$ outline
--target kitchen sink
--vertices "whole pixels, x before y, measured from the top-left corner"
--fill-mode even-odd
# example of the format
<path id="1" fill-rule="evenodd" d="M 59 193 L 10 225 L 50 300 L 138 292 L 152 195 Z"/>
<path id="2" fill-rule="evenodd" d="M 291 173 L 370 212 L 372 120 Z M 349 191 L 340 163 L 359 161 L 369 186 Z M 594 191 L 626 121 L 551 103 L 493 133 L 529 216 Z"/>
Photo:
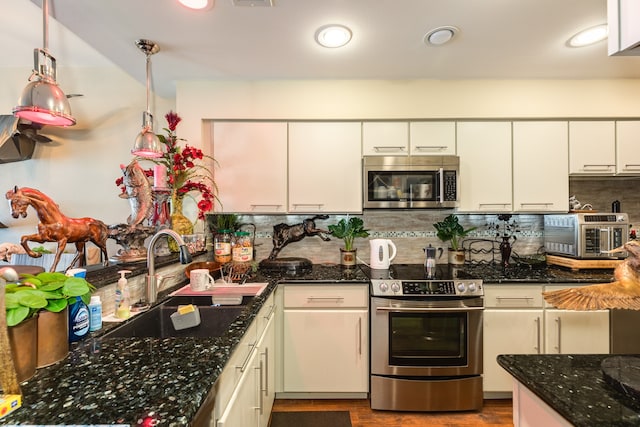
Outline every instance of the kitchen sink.
<path id="1" fill-rule="evenodd" d="M 219 337 L 225 334 L 231 325 L 245 309 L 245 305 L 231 306 L 211 306 L 211 297 L 206 297 L 208 301 L 207 305 L 200 305 L 197 301 L 205 297 L 200 296 L 196 297 L 174 297 L 164 303 L 154 307 L 148 311 L 137 315 L 127 322 L 105 334 L 103 338 L 150 337 L 160 338 L 173 337 Z M 200 313 L 201 323 L 197 326 L 184 329 L 176 330 L 170 317 L 177 309 L 178 305 L 184 305 L 191 304 L 197 305 Z"/>
<path id="2" fill-rule="evenodd" d="M 212 305 L 212 295 L 199 295 L 197 296 L 173 296 L 169 298 L 169 299 L 162 303 L 163 306 L 167 306 L 176 307 L 180 305 L 186 305 L 191 304 L 195 305 L 199 307 L 208 307 Z M 236 306 L 237 307 L 245 306 L 250 303 L 253 297 L 249 296 L 244 296 L 240 305 Z"/>

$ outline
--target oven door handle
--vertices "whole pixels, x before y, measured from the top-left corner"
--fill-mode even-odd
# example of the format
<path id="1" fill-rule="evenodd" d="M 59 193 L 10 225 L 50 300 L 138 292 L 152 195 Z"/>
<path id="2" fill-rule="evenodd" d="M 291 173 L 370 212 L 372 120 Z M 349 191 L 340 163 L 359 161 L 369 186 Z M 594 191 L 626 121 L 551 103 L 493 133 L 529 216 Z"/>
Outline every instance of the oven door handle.
<path id="1" fill-rule="evenodd" d="M 451 307 L 449 308 L 441 307 L 376 307 L 376 311 L 395 312 L 426 312 L 424 313 L 433 312 L 461 312 L 480 311 L 484 310 L 484 307 L 465 307 L 463 308 L 459 307 L 455 308 Z"/>

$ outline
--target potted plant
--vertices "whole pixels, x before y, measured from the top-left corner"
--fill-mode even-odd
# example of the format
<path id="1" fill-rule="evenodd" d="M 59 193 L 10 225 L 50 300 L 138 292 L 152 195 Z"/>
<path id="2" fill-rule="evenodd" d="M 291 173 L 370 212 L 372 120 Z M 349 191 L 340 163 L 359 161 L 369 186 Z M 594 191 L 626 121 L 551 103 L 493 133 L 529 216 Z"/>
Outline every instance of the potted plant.
<path id="1" fill-rule="evenodd" d="M 63 359 L 68 353 L 68 312 L 67 307 L 75 302 L 78 296 L 88 305 L 92 291 L 96 289 L 82 277 L 69 277 L 59 272 L 43 272 L 36 275 L 26 274 L 22 275 L 20 282 L 7 285 L 5 289 L 7 326 L 17 327 L 37 316 L 37 340 L 36 353 L 37 367 L 46 366 Z M 18 342 L 14 347 L 21 347 Z"/>
<path id="2" fill-rule="evenodd" d="M 451 264 L 463 264 L 465 259 L 464 250 L 460 247 L 461 239 L 467 236 L 472 231 L 478 227 L 472 227 L 465 230 L 459 222 L 458 216 L 451 214 L 443 219 L 443 221 L 435 223 L 434 226 L 437 231 L 437 237 L 444 242 L 450 242 L 448 250 L 448 262 Z"/>
<path id="3" fill-rule="evenodd" d="M 367 229 L 364 229 L 364 223 L 362 219 L 358 217 L 348 217 L 348 219 L 341 219 L 337 224 L 329 225 L 328 228 L 331 234 L 337 238 L 343 239 L 344 243 L 344 248 L 340 248 L 341 252 L 341 265 L 346 266 L 356 266 L 356 250 L 353 246 L 355 238 L 361 238 L 368 237 L 369 233 Z"/>

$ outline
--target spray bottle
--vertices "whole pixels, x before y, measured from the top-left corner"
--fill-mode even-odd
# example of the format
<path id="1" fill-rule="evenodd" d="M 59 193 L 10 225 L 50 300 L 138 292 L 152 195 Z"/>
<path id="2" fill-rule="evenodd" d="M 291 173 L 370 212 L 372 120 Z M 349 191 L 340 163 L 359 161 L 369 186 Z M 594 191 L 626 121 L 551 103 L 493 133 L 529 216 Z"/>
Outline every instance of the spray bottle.
<path id="1" fill-rule="evenodd" d="M 132 272 L 129 270 L 121 270 L 117 272 L 121 275 L 121 276 L 117 283 L 115 295 L 115 317 L 121 319 L 126 319 L 130 317 L 130 302 L 129 293 L 127 285 L 128 281 L 124 274 Z"/>

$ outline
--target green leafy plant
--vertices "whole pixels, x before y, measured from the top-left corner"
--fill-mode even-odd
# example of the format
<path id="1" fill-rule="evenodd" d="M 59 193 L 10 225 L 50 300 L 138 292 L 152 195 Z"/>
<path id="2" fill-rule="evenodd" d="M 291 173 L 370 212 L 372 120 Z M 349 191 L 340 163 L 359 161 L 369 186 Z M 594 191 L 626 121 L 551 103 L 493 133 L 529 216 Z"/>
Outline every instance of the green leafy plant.
<path id="1" fill-rule="evenodd" d="M 355 238 L 359 237 L 362 238 L 370 236 L 368 230 L 364 228 L 364 223 L 362 219 L 357 217 L 351 217 L 347 220 L 342 218 L 337 224 L 329 225 L 328 228 L 332 235 L 343 240 L 345 245 L 344 249 L 347 251 L 353 250 L 353 245 Z"/>
<path id="2" fill-rule="evenodd" d="M 460 240 L 466 236 L 478 227 L 472 227 L 465 230 L 459 222 L 458 217 L 453 214 L 449 214 L 443 221 L 435 223 L 434 226 L 437 231 L 437 237 L 444 242 L 450 241 L 450 248 L 453 250 L 459 250 Z"/>
<path id="3" fill-rule="evenodd" d="M 77 277 L 69 277 L 59 272 L 44 272 L 36 275 L 24 274 L 19 283 L 8 283 L 5 288 L 5 294 L 7 325 L 14 326 L 31 317 L 37 312 L 42 309 L 54 312 L 60 312 L 75 301 L 76 297 L 80 296 L 85 303 L 89 303 L 91 294 L 96 288 L 83 278 Z"/>
<path id="4" fill-rule="evenodd" d="M 233 232 L 238 230 L 240 226 L 239 217 L 237 214 L 221 214 L 206 214 L 206 220 L 208 225 L 213 234 L 218 230 L 229 230 Z"/>

